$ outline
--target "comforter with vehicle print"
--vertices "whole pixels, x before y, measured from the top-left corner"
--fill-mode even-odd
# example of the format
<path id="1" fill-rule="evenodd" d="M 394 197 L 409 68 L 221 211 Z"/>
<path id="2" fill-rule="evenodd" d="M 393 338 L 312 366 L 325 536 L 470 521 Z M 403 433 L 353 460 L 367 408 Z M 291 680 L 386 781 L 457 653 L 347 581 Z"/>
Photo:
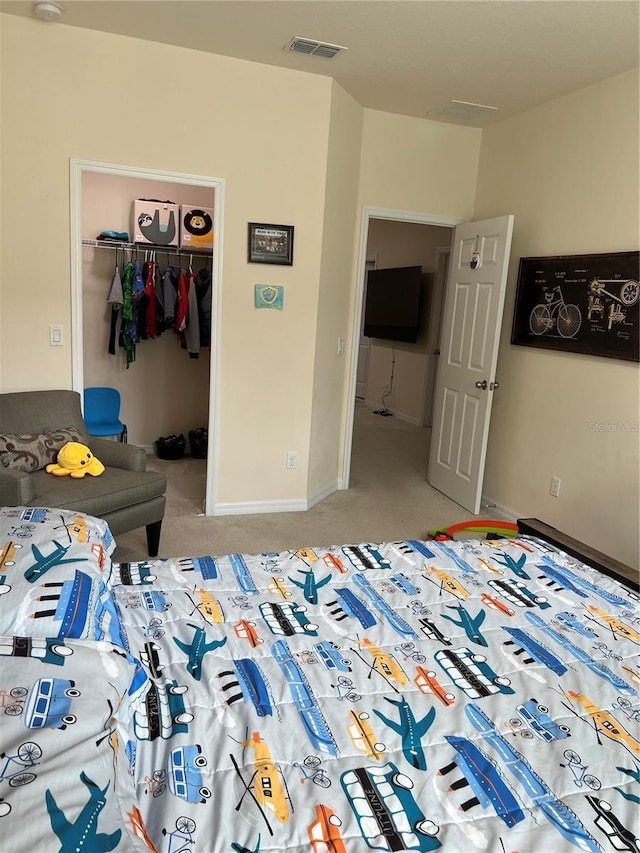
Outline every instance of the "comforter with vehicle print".
<path id="1" fill-rule="evenodd" d="M 276 554 L 210 556 L 112 564 L 113 539 L 104 521 L 57 509 L 7 508 L 0 513 L 0 826 L 13 851 L 156 851 L 160 853 L 269 853 L 273 851 L 351 853 L 372 850 L 531 852 L 640 851 L 640 669 L 640 602 L 636 593 L 534 538 L 437 542 L 419 540 L 303 548 Z"/>

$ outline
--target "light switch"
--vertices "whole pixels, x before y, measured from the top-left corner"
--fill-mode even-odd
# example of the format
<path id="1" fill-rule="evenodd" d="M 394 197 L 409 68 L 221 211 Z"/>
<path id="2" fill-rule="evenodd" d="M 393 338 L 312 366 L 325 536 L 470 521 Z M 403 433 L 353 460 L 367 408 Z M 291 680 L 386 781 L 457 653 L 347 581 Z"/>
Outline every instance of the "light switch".
<path id="1" fill-rule="evenodd" d="M 63 346 L 63 329 L 62 325 L 49 325 L 49 340 L 50 346 Z"/>

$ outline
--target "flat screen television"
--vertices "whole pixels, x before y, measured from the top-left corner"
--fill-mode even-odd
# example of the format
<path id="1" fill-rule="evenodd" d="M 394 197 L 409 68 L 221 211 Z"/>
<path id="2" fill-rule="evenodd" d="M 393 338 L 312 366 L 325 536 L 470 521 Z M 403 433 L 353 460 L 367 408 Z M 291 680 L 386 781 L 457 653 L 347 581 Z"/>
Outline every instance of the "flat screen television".
<path id="1" fill-rule="evenodd" d="M 420 298 L 422 266 L 410 266 L 408 267 L 378 269 L 369 271 L 367 281 L 367 293 L 365 307 L 364 335 L 368 337 L 413 343 L 417 341 L 419 321 Z"/>

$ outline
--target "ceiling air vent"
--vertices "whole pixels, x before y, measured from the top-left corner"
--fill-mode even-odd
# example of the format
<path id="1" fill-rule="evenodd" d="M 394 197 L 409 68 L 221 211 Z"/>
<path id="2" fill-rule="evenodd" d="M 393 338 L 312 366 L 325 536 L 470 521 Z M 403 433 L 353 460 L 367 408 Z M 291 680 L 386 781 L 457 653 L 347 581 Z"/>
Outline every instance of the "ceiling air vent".
<path id="1" fill-rule="evenodd" d="M 494 113 L 500 108 L 478 104 L 456 100 L 451 101 L 437 107 L 427 112 L 426 116 L 432 118 L 441 118 L 456 121 L 474 121 L 480 118 Z"/>
<path id="2" fill-rule="evenodd" d="M 329 60 L 333 60 L 348 49 L 346 47 L 295 36 L 289 42 L 284 49 L 294 53 L 310 56 L 314 56 Z"/>

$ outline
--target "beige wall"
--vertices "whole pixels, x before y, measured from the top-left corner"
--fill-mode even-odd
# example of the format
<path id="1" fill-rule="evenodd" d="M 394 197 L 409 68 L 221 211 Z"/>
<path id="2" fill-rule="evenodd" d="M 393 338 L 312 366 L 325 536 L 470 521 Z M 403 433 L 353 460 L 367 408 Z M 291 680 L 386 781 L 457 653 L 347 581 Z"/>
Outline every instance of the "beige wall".
<path id="1" fill-rule="evenodd" d="M 322 252 L 315 346 L 313 405 L 309 451 L 309 472 L 308 495 L 312 501 L 337 484 L 341 457 L 341 442 L 343 430 L 342 404 L 349 375 L 348 347 L 346 343 L 350 337 L 349 326 L 353 262 L 356 233 L 356 205 L 362 125 L 362 108 L 339 86 L 334 83 L 332 93 Z M 343 354 L 338 354 L 338 338 L 345 341 Z"/>
<path id="2" fill-rule="evenodd" d="M 364 117 L 359 196 L 362 205 L 464 218 L 470 218 L 473 208 L 482 130 L 364 109 Z"/>
<path id="3" fill-rule="evenodd" d="M 453 232 L 450 228 L 370 218 L 366 259 L 375 258 L 377 269 L 417 265 L 422 266 L 425 276 L 421 290 L 421 313 L 418 339 L 415 344 L 389 341 L 370 339 L 366 400 L 371 405 L 380 406 L 384 395 L 387 408 L 413 423 L 420 424 L 423 416 L 428 364 L 432 354 L 428 350 L 427 336 L 433 292 L 436 248 L 450 246 Z M 394 377 L 392 392 L 387 395 L 392 368 Z M 395 365 L 392 359 L 395 348 Z"/>
<path id="4" fill-rule="evenodd" d="M 506 213 L 515 213 L 514 237 L 497 375 L 501 389 L 495 394 L 484 492 L 500 504 L 525 515 L 536 517 L 637 568 L 639 561 L 639 432 L 619 430 L 595 431 L 591 424 L 627 424 L 636 429 L 639 421 L 639 365 L 610 359 L 510 346 L 509 342 L 519 257 L 638 250 L 639 123 L 638 70 L 610 79 L 484 130 L 474 217 L 483 218 Z M 562 478 L 560 496 L 554 499 L 548 492 L 552 475 Z"/>
<path id="5" fill-rule="evenodd" d="M 197 359 L 190 359 L 172 330 L 138 344 L 135 361 L 127 370 L 124 349 L 116 356 L 108 354 L 111 307 L 106 301 L 114 271 L 116 255 L 114 249 L 86 247 L 82 249 L 83 361 L 84 386 L 105 386 L 118 388 L 122 398 L 121 419 L 127 424 L 129 442 L 150 447 L 158 437 L 187 431 L 208 425 L 209 375 L 209 350 L 204 348 Z M 82 238 L 93 240 L 103 230 L 125 231 L 132 235 L 131 202 L 137 198 L 169 199 L 177 204 L 213 208 L 213 189 L 83 171 L 82 180 Z M 190 255 L 179 257 L 159 252 L 157 260 L 162 270 L 169 263 L 187 268 Z M 194 272 L 204 265 L 206 259 L 193 255 Z M 118 252 L 118 263 L 123 273 L 122 252 Z M 144 264 L 145 251 L 139 250 L 139 261 Z"/>
<path id="6" fill-rule="evenodd" d="M 323 76 L 288 71 L 189 50 L 65 26 L 45 26 L 29 19 L 3 15 L 2 50 L 2 236 L 11 251 L 3 256 L 2 373 L 0 385 L 4 391 L 71 386 L 69 220 L 69 158 L 75 158 L 222 178 L 226 180 L 224 267 L 221 284 L 222 335 L 215 357 L 221 360 L 217 500 L 220 504 L 305 499 L 307 484 L 307 452 L 309 442 L 331 91 L 331 81 Z M 276 267 L 246 263 L 248 221 L 285 223 L 295 225 L 295 254 L 293 267 Z M 275 283 L 285 285 L 284 311 L 254 309 L 254 283 Z M 65 326 L 67 345 L 53 349 L 48 346 L 48 324 L 59 323 Z M 285 453 L 292 448 L 300 452 L 301 464 L 296 472 L 284 471 Z M 201 81 L 197 87 L 185 83 L 186 68 L 190 77 Z"/>
<path id="7" fill-rule="evenodd" d="M 223 278 L 218 284 L 223 328 L 214 355 L 220 366 L 216 503 L 220 511 L 299 504 L 337 481 L 342 460 L 343 412 L 347 406 L 348 359 L 336 358 L 337 337 L 344 337 L 348 354 L 355 307 L 355 249 L 361 204 L 465 216 L 471 212 L 481 132 L 363 110 L 327 78 L 118 36 L 2 15 L 2 237 L 11 250 L 2 260 L 1 389 L 14 390 L 71 386 L 69 222 L 69 158 L 222 178 L 226 186 Z M 246 263 L 247 224 L 251 220 L 295 225 L 294 264 L 290 268 Z M 284 311 L 254 309 L 255 283 L 284 284 Z M 63 324 L 67 345 L 53 349 L 48 346 L 48 325 Z M 288 450 L 298 451 L 298 469 L 288 472 L 283 464 Z M 186 86 L 181 67 L 200 85 Z M 8 286 L 27 277 L 29 287 Z M 163 69 L 156 79 L 149 69 Z"/>

